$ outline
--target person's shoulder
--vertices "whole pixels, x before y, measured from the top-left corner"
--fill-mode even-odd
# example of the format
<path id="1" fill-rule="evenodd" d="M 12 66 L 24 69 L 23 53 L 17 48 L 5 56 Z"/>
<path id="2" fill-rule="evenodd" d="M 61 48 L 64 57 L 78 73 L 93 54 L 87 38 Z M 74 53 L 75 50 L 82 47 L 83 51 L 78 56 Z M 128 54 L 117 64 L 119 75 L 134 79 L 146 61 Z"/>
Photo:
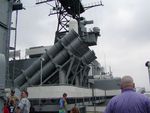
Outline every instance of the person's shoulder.
<path id="1" fill-rule="evenodd" d="M 22 98 L 21 101 L 24 102 L 29 101 L 27 98 Z"/>
<path id="2" fill-rule="evenodd" d="M 60 101 L 64 101 L 64 99 L 62 98 L 60 98 Z"/>
<path id="3" fill-rule="evenodd" d="M 59 100 L 59 103 L 63 102 L 63 99 L 61 97 Z"/>
<path id="4" fill-rule="evenodd" d="M 114 103 L 118 101 L 116 100 L 120 100 L 118 99 L 122 96 L 121 95 L 117 95 L 113 97 L 112 97 L 109 102 L 110 103 Z"/>
<path id="5" fill-rule="evenodd" d="M 10 94 L 7 98 L 11 99 L 12 97 Z"/>
<path id="6" fill-rule="evenodd" d="M 144 94 L 141 94 L 142 97 L 146 99 L 150 100 L 150 97 Z"/>
<path id="7" fill-rule="evenodd" d="M 139 100 L 146 101 L 144 100 L 149 101 L 150 101 L 150 99 L 147 95 L 136 92 L 137 97 L 142 99 Z"/>
<path id="8" fill-rule="evenodd" d="M 28 98 L 22 98 L 20 102 L 23 104 L 30 105 L 30 102 Z"/>
<path id="9" fill-rule="evenodd" d="M 116 100 L 117 99 L 122 98 L 122 94 L 123 93 L 119 94 L 113 97 L 112 99 Z"/>
<path id="10" fill-rule="evenodd" d="M 27 100 L 27 98 L 23 98 L 21 99 L 22 101 Z"/>
<path id="11" fill-rule="evenodd" d="M 18 96 L 16 95 L 13 96 L 16 98 L 18 98 Z"/>

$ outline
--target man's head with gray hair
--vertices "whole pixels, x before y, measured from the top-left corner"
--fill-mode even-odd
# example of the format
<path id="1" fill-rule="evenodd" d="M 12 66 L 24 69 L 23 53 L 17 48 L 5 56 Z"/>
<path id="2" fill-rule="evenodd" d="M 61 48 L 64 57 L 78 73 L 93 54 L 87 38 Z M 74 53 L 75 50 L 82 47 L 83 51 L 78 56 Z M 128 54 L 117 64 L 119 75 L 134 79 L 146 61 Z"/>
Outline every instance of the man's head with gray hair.
<path id="1" fill-rule="evenodd" d="M 130 88 L 128 89 L 135 88 L 135 85 L 132 77 L 127 75 L 128 76 L 123 76 L 121 80 L 121 89 L 127 89 Z"/>

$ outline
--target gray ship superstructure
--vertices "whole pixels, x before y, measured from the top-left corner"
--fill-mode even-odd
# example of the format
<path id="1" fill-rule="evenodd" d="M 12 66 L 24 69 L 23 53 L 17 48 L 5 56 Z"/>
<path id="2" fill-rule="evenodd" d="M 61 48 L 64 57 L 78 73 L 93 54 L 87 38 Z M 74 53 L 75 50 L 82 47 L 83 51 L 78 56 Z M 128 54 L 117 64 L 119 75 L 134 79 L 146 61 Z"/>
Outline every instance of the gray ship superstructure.
<path id="1" fill-rule="evenodd" d="M 76 104 L 79 106 L 81 113 L 84 113 L 87 105 L 94 105 L 99 104 L 105 102 L 107 98 L 110 98 L 115 95 L 121 93 L 118 86 L 120 79 L 114 79 L 111 73 L 106 73 L 101 65 L 96 60 L 96 56 L 93 50 L 88 47 L 97 45 L 97 40 L 100 35 L 100 29 L 97 27 L 93 27 L 88 33 L 86 25 L 93 24 L 93 21 L 88 21 L 83 17 L 80 16 L 80 14 L 85 12 L 86 9 L 97 6 L 102 6 L 101 1 L 96 4 L 84 7 L 80 1 L 81 0 L 37 0 L 37 4 L 49 2 L 55 2 L 54 12 L 49 15 L 57 14 L 58 20 L 58 24 L 56 33 L 55 38 L 54 45 L 47 47 L 43 46 L 39 47 L 33 47 L 26 50 L 26 55 L 25 59 L 20 59 L 20 50 L 16 51 L 17 19 L 18 10 L 23 9 L 23 4 L 18 0 L 0 0 L 0 9 L 1 7 L 0 13 L 4 16 L 0 16 L 0 53 L 0 60 L 1 68 L 0 73 L 1 81 L 0 79 L 1 94 L 4 94 L 4 89 L 8 88 L 12 88 L 16 89 L 21 90 L 27 89 L 29 93 L 29 98 L 36 112 L 58 112 L 59 107 L 58 102 L 63 93 L 66 92 L 68 95 L 68 111 Z M 11 16 L 14 11 L 16 12 L 16 26 L 14 27 L 11 26 Z M 15 32 L 14 47 L 10 47 L 10 32 Z M 4 98 L 4 95 L 0 96 Z"/>

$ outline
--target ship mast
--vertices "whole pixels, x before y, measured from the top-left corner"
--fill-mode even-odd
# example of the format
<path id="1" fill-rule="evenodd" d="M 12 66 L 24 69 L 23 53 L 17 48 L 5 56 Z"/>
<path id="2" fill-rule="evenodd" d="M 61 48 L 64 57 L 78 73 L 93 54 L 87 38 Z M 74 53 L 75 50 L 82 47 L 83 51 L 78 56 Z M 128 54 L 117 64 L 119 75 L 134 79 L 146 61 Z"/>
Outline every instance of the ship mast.
<path id="1" fill-rule="evenodd" d="M 76 19 L 78 23 L 78 27 L 79 25 L 80 27 L 80 22 L 82 18 L 81 19 L 80 14 L 84 12 L 85 10 L 98 6 L 103 6 L 102 2 L 100 1 L 96 3 L 93 3 L 89 5 L 83 6 L 81 2 L 79 1 L 81 0 L 37 0 L 36 2 L 37 6 L 38 4 L 42 4 L 45 3 L 51 6 L 51 8 L 49 16 L 52 15 L 57 15 L 58 21 L 57 29 L 55 35 L 55 39 L 54 43 L 55 43 L 65 35 L 69 30 L 68 28 L 69 24 L 71 18 Z M 79 31 L 79 35 L 83 34 L 81 30 L 79 26 L 78 31 Z"/>

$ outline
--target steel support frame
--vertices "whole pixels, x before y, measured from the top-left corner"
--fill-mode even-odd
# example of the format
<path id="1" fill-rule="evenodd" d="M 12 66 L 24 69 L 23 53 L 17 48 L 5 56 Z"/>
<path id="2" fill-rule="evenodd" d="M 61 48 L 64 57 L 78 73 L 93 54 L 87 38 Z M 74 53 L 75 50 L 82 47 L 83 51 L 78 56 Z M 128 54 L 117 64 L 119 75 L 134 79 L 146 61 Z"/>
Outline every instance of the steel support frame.
<path id="1" fill-rule="evenodd" d="M 58 8 L 57 11 L 56 15 L 57 13 L 58 22 L 57 29 L 55 35 L 55 42 L 53 43 L 55 43 L 65 35 L 63 34 L 65 34 L 69 31 L 68 28 L 69 23 L 71 15 L 70 16 L 62 6 L 58 0 L 55 1 L 56 8 Z"/>

